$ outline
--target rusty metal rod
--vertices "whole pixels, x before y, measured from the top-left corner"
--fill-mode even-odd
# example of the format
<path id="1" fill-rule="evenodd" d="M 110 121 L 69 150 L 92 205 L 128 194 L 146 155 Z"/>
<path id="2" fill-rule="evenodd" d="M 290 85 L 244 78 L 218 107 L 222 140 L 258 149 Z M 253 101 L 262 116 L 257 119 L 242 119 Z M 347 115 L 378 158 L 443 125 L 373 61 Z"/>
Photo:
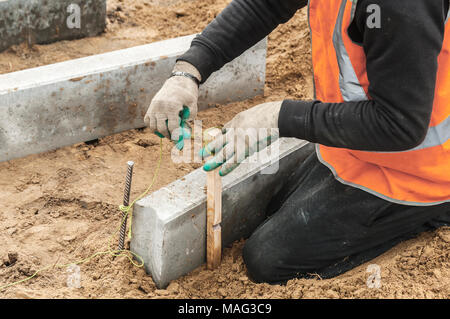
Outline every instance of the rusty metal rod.
<path id="1" fill-rule="evenodd" d="M 127 207 L 129 204 L 129 200 L 130 196 L 131 186 L 133 171 L 134 161 L 131 161 L 127 162 L 128 167 L 125 184 L 124 197 L 123 202 L 123 206 Z M 122 250 L 124 249 L 124 245 L 126 233 L 127 225 L 127 213 L 123 212 L 122 211 L 121 222 L 120 234 L 119 241 L 118 250 Z"/>

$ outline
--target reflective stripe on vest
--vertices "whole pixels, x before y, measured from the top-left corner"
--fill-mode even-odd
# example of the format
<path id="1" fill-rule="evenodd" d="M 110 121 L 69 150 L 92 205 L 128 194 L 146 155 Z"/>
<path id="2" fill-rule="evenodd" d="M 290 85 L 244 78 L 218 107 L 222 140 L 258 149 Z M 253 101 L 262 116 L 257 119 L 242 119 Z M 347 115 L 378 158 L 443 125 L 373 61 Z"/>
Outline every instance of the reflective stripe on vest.
<path id="1" fill-rule="evenodd" d="M 410 151 L 418 150 L 437 146 L 443 144 L 450 139 L 450 116 L 438 125 L 429 128 L 424 141 L 419 145 Z"/>
<path id="2" fill-rule="evenodd" d="M 339 80 L 339 84 L 344 101 L 348 102 L 353 101 L 360 101 L 369 100 L 363 88 L 360 84 L 344 44 L 342 37 L 342 28 L 345 9 L 347 0 L 343 0 L 340 9 L 333 35 L 333 44 L 335 49 L 340 71 Z M 356 9 L 357 1 L 355 0 L 352 5 L 352 20 Z"/>

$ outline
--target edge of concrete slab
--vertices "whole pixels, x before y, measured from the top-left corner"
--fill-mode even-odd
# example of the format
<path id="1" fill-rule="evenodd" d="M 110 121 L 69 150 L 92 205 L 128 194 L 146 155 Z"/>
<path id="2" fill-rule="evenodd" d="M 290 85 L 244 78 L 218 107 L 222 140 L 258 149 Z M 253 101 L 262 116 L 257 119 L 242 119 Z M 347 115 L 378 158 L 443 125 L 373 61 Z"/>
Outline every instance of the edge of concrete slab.
<path id="1" fill-rule="evenodd" d="M 143 258 L 146 271 L 151 274 L 156 285 L 160 288 L 164 288 L 172 281 L 190 272 L 205 262 L 206 250 L 206 173 L 200 168 L 167 186 L 162 188 L 136 203 L 133 214 L 133 237 L 131 243 L 131 250 Z M 248 237 L 265 219 L 264 211 L 272 195 L 280 189 L 283 181 L 290 175 L 295 166 L 299 165 L 314 149 L 313 145 L 304 141 L 293 139 L 281 139 L 272 147 L 279 147 L 279 155 L 276 151 L 269 155 L 269 150 L 262 151 L 265 160 L 250 164 L 251 158 L 245 162 L 230 174 L 223 178 L 222 212 L 223 216 L 222 227 L 222 243 L 224 247 L 239 239 Z"/>
<path id="2" fill-rule="evenodd" d="M 177 57 L 186 51 L 195 35 L 190 35 L 135 47 L 44 66 L 12 73 L 0 75 L 0 162 L 90 140 L 127 130 L 144 126 L 143 118 L 151 100 L 170 74 Z M 264 39 L 210 77 L 201 87 L 199 99 L 199 109 L 204 109 L 216 104 L 220 104 L 247 99 L 263 93 L 265 79 L 266 39 Z"/>

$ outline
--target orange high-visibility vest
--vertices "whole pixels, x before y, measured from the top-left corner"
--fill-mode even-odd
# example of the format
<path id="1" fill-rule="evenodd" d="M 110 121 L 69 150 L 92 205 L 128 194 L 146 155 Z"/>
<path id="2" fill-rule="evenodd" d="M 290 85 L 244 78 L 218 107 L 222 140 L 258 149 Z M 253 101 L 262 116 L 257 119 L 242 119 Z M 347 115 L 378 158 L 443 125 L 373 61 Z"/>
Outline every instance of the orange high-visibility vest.
<path id="1" fill-rule="evenodd" d="M 331 169 L 337 179 L 342 183 L 356 187 L 391 202 L 409 205 L 434 205 L 450 201 L 450 28 L 450 21 L 447 17 L 443 47 L 438 59 L 438 68 L 433 109 L 428 131 L 425 140 L 418 146 L 410 150 L 399 152 L 371 152 L 329 147 L 318 144 L 316 150 L 320 161 Z M 369 82 L 366 70 L 366 57 L 362 47 L 352 42 L 347 32 L 354 16 L 357 0 L 309 0 L 309 11 L 312 45 L 312 55 L 316 98 L 324 102 L 337 103 L 370 99 L 368 92 Z"/>

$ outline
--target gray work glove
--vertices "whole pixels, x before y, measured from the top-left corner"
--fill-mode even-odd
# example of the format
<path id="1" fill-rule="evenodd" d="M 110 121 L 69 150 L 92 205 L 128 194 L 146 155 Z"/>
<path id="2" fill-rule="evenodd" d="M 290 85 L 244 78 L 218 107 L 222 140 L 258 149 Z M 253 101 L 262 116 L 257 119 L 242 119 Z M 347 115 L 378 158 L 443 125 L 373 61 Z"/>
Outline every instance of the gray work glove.
<path id="1" fill-rule="evenodd" d="M 200 155 L 203 158 L 213 155 L 215 156 L 204 164 L 204 171 L 210 171 L 222 166 L 219 172 L 220 176 L 225 176 L 237 167 L 243 160 L 266 147 L 279 138 L 278 120 L 281 107 L 282 101 L 277 102 L 270 102 L 261 104 L 238 114 L 229 122 L 223 128 L 222 133 L 216 136 L 213 141 L 209 143 L 201 150 Z"/>
<path id="2" fill-rule="evenodd" d="M 184 106 L 189 108 L 190 118 L 195 118 L 198 110 L 197 106 L 198 96 L 198 86 L 193 79 L 183 76 L 173 76 L 168 79 L 152 100 L 144 119 L 145 124 L 153 131 L 157 131 L 166 137 L 177 141 L 179 138 L 180 130 L 176 128 L 180 128 L 180 111 L 182 111 Z M 195 67 L 188 63 L 183 61 L 178 61 L 174 67 L 173 72 L 185 72 L 191 74 L 201 81 L 201 75 Z"/>

